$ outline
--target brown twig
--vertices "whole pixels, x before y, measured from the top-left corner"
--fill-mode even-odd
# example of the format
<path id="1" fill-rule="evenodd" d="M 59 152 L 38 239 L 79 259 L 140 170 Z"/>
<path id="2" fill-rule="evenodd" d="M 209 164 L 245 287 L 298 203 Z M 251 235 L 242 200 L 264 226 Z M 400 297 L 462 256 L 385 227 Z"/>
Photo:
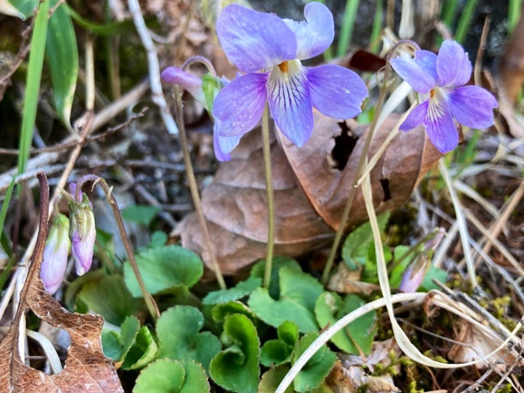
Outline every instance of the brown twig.
<path id="1" fill-rule="evenodd" d="M 118 126 L 109 128 L 100 134 L 94 136 L 86 137 L 81 145 L 83 146 L 91 142 L 96 141 L 102 140 L 110 135 L 119 131 L 125 128 L 138 119 L 144 116 L 148 109 L 147 107 L 142 109 L 139 113 Z M 43 148 L 35 149 L 30 149 L 30 154 L 37 155 L 37 154 L 46 153 L 58 152 L 71 149 L 76 146 L 80 145 L 80 140 L 75 141 L 67 142 L 60 143 L 53 146 Z M 11 155 L 18 155 L 20 150 L 16 149 L 8 149 L 0 148 L 0 154 Z"/>

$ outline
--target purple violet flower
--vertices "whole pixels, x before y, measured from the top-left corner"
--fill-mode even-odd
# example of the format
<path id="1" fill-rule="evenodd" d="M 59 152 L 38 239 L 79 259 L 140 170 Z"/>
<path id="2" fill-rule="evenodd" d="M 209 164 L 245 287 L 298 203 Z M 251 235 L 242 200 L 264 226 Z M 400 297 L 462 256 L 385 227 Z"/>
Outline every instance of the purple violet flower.
<path id="1" fill-rule="evenodd" d="M 61 284 L 66 270 L 68 258 L 69 250 L 71 246 L 71 242 L 69 238 L 69 220 L 64 214 L 58 214 L 55 219 L 51 228 L 45 245 L 43 259 L 40 276 L 48 293 L 53 294 L 57 291 Z"/>
<path id="2" fill-rule="evenodd" d="M 70 216 L 70 229 L 69 233 L 72 244 L 72 254 L 75 260 L 76 273 L 80 276 L 86 273 L 90 268 L 92 263 L 94 248 L 96 237 L 96 232 L 94 216 L 89 200 L 86 194 L 82 192 L 82 201 L 73 201 L 69 202 Z M 72 191 L 72 195 L 77 196 L 76 192 Z M 71 187 L 73 191 L 77 187 Z"/>
<path id="3" fill-rule="evenodd" d="M 432 143 L 442 153 L 446 153 L 454 149 L 458 144 L 459 136 L 453 120 L 470 128 L 486 128 L 493 125 L 493 111 L 498 105 L 494 96 L 485 89 L 475 86 L 464 86 L 470 79 L 472 72 L 472 66 L 464 49 L 455 41 L 445 40 L 437 56 L 431 52 L 423 50 L 416 51 L 413 59 L 398 57 L 391 61 L 392 68 L 420 95 L 421 104 L 414 108 L 400 127 L 401 131 L 408 131 L 423 124 Z"/>
<path id="4" fill-rule="evenodd" d="M 313 127 L 313 107 L 328 116 L 343 119 L 355 117 L 361 112 L 361 103 L 368 94 L 367 87 L 356 73 L 336 65 L 324 65 L 312 68 L 302 66 L 301 60 L 312 58 L 324 52 L 334 39 L 334 27 L 333 16 L 327 7 L 318 2 L 310 2 L 305 7 L 305 21 L 297 22 L 270 14 L 257 12 L 232 3 L 224 8 L 217 22 L 217 33 L 221 44 L 227 56 L 245 75 L 238 77 L 220 91 L 214 103 L 213 112 L 220 137 L 230 137 L 228 146 L 219 146 L 223 149 L 219 154 L 226 155 L 236 147 L 241 136 L 255 127 L 261 118 L 266 102 L 277 125 L 286 137 L 298 146 L 304 145 L 310 137 Z"/>
<path id="5" fill-rule="evenodd" d="M 203 80 L 200 78 L 177 67 L 168 67 L 163 70 L 161 76 L 163 80 L 169 83 L 176 84 L 182 87 L 209 112 L 210 112 L 209 104 L 203 89 Z M 215 119 L 213 134 L 213 140 L 215 155 L 218 161 L 228 161 L 232 158 L 224 151 L 231 152 L 238 144 L 241 136 L 224 137 L 219 135 L 218 132 L 220 121 Z M 222 78 L 218 78 L 217 85 L 227 86 L 231 81 L 223 77 Z M 214 93 L 215 97 L 218 93 L 217 89 Z"/>

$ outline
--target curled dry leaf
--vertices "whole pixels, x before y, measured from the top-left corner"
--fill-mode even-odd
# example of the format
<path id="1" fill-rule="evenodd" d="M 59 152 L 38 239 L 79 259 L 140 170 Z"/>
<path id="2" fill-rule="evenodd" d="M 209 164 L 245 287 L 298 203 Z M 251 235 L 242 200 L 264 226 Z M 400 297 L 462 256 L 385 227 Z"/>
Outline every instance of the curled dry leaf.
<path id="1" fill-rule="evenodd" d="M 470 362 L 484 357 L 491 353 L 502 344 L 503 340 L 492 331 L 488 335 L 485 330 L 483 332 L 467 321 L 461 320 L 459 324 L 459 332 L 456 340 L 462 344 L 454 344 L 448 354 L 449 358 L 457 363 Z M 484 361 L 480 362 L 475 366 L 479 369 L 485 369 L 490 366 L 494 367 L 498 372 L 505 372 L 508 366 L 514 363 L 516 359 L 509 351 L 501 350 L 496 354 L 488 358 L 488 362 Z"/>
<path id="2" fill-rule="evenodd" d="M 275 203 L 275 254 L 296 257 L 330 243 L 339 224 L 341 214 L 351 187 L 355 180 L 355 172 L 364 143 L 367 126 L 361 126 L 350 120 L 341 122 L 315 112 L 315 125 L 312 136 L 304 146 L 299 148 L 283 137 L 278 141 L 272 140 L 271 153 Z M 255 130 L 244 136 L 231 161 L 222 164 L 213 181 L 203 192 L 202 197 L 204 210 L 217 258 L 223 273 L 233 274 L 264 256 L 267 237 L 267 210 L 264 168 L 260 130 Z M 420 179 L 437 161 L 441 155 L 426 137 L 424 129 L 420 127 L 407 133 L 398 133 L 371 173 L 375 207 L 378 214 L 397 208 L 407 200 Z M 205 262 L 209 265 L 204 239 L 196 214 L 188 215 L 181 227 L 182 245 L 202 255 Z M 371 145 L 370 157 L 374 155 L 398 121 L 398 116 L 392 114 L 377 131 Z M 352 208 L 347 230 L 367 220 L 362 193 L 358 191 Z"/>
<path id="3" fill-rule="evenodd" d="M 375 291 L 380 290 L 380 286 L 376 284 L 360 281 L 362 270 L 362 268 L 355 270 L 351 270 L 342 262 L 338 267 L 337 271 L 332 275 L 328 283 L 327 287 L 329 290 L 341 293 L 354 293 L 368 295 Z"/>
<path id="4" fill-rule="evenodd" d="M 360 366 L 352 366 L 345 368 L 338 360 L 325 381 L 334 393 L 352 393 L 363 392 L 362 388 L 365 387 L 365 393 L 387 393 L 400 392 L 401 390 L 395 386 L 392 377 L 388 375 L 376 376 L 368 375 Z"/>
<path id="5" fill-rule="evenodd" d="M 71 313 L 61 307 L 59 303 L 45 291 L 43 283 L 39 277 L 47 231 L 48 213 L 48 203 L 49 199 L 47 181 L 44 174 L 40 173 L 42 203 L 39 232 L 39 236 L 26 281 L 21 293 L 19 306 L 9 332 L 0 344 L 0 393 L 16 392 L 21 393 L 74 393 L 79 392 L 90 393 L 99 392 L 110 393 L 123 392 L 117 373 L 110 359 L 104 356 L 101 343 L 101 335 L 103 320 L 101 316 Z M 71 344 L 68 350 L 64 371 L 54 375 L 49 375 L 25 365 L 22 360 L 19 348 L 21 322 L 23 315 L 30 309 L 42 320 L 56 327 L 66 330 L 71 338 Z"/>

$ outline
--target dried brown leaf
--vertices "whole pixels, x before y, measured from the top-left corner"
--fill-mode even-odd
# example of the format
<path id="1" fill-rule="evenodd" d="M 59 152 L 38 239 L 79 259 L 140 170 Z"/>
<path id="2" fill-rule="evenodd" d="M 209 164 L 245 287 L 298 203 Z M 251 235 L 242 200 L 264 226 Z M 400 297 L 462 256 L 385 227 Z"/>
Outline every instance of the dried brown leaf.
<path id="1" fill-rule="evenodd" d="M 480 330 L 470 323 L 466 321 L 461 320 L 459 324 L 459 331 L 457 339 L 462 344 L 454 344 L 447 356 L 456 363 L 463 363 L 473 361 L 481 358 L 491 353 L 502 344 L 503 340 L 494 333 L 488 336 L 485 332 Z M 489 363 L 485 361 L 477 363 L 476 367 L 481 370 L 491 366 L 500 372 L 504 372 L 509 364 L 515 361 L 515 357 L 507 351 L 501 350 L 496 354 L 488 358 Z"/>
<path id="2" fill-rule="evenodd" d="M 328 283 L 327 288 L 332 291 L 343 293 L 354 293 L 366 295 L 370 295 L 371 293 L 380 289 L 379 285 L 362 281 L 360 281 L 362 270 L 362 268 L 355 270 L 351 270 L 342 262 L 338 267 L 337 271 L 335 272 Z"/>
<path id="3" fill-rule="evenodd" d="M 117 373 L 110 359 L 105 357 L 102 350 L 101 339 L 103 320 L 101 316 L 71 313 L 61 307 L 59 303 L 45 291 L 43 283 L 39 278 L 47 230 L 47 216 L 48 206 L 44 201 L 41 208 L 39 236 L 26 281 L 22 290 L 18 309 L 10 329 L 0 344 L 0 393 L 16 392 L 21 393 L 51 393 L 102 392 L 106 393 L 123 392 Z M 65 330 L 71 336 L 71 344 L 68 350 L 64 371 L 54 375 L 48 375 L 23 363 L 19 349 L 21 322 L 23 316 L 30 308 L 36 316 L 51 325 Z M 43 186 L 41 182 L 41 200 L 48 201 L 47 180 Z M 39 177 L 46 177 L 41 173 Z"/>
<path id="4" fill-rule="evenodd" d="M 273 180 L 275 192 L 275 214 L 276 220 L 275 255 L 299 256 L 327 244 L 332 240 L 348 195 L 354 181 L 355 171 L 364 142 L 366 127 L 358 125 L 353 121 L 341 122 L 315 112 L 315 125 L 312 136 L 305 146 L 299 148 L 280 135 L 279 143 L 273 141 L 271 149 Z M 267 211 L 264 170 L 260 132 L 258 128 L 245 136 L 233 154 L 233 160 L 222 164 L 213 181 L 203 192 L 203 207 L 218 260 L 224 274 L 233 274 L 265 255 L 265 244 L 267 237 Z M 420 127 L 407 133 L 399 133 L 371 173 L 371 178 L 377 214 L 397 208 L 408 199 L 417 183 L 425 173 L 441 156 L 427 138 L 423 129 Z M 201 254 L 208 264 L 202 232 L 195 215 L 190 215 L 184 222 L 181 231 L 182 245 Z M 370 157 L 377 151 L 398 120 L 398 116 L 392 114 L 377 131 L 371 146 Z M 347 229 L 367 220 L 362 194 L 359 190 L 353 204 Z M 350 133 L 358 139 L 353 149 Z M 334 160 L 342 161 L 337 164 L 342 170 L 334 168 Z M 343 166 L 344 153 L 350 157 Z M 349 135 L 338 138 L 343 132 Z"/>

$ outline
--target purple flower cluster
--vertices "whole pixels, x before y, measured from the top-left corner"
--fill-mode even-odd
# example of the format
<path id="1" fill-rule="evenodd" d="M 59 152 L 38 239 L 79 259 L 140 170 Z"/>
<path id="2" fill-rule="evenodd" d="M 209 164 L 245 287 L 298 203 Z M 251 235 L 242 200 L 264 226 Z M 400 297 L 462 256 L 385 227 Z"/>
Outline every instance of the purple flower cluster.
<path id="1" fill-rule="evenodd" d="M 70 215 L 69 219 L 62 214 L 58 214 L 51 228 L 44 250 L 44 258 L 41 267 L 40 277 L 44 283 L 46 290 L 52 294 L 57 291 L 63 279 L 67 264 L 70 248 L 75 262 L 76 272 L 79 276 L 85 274 L 91 267 L 96 236 L 96 231 L 94 217 L 90 202 L 86 194 L 76 192 L 76 184 L 72 183 L 70 187 L 73 200 L 69 203 Z"/>
<path id="2" fill-rule="evenodd" d="M 258 124 L 267 102 L 276 125 L 283 134 L 297 146 L 302 146 L 309 140 L 313 127 L 313 108 L 330 117 L 345 119 L 354 117 L 361 112 L 361 103 L 368 94 L 367 88 L 358 75 L 347 69 L 334 65 L 323 65 L 316 67 L 304 67 L 300 61 L 322 54 L 334 40 L 333 16 L 326 6 L 318 2 L 311 2 L 305 6 L 305 21 L 299 22 L 280 18 L 272 14 L 262 13 L 233 4 L 224 8 L 217 22 L 217 34 L 226 55 L 242 73 L 233 81 L 224 83 L 224 88 L 217 93 L 211 109 L 215 120 L 214 135 L 215 154 L 219 161 L 230 160 L 229 153 L 237 146 L 242 136 Z M 495 97 L 483 88 L 475 86 L 466 86 L 472 74 L 472 66 L 464 49 L 457 42 L 446 40 L 437 55 L 425 50 L 416 50 L 414 58 L 400 56 L 391 61 L 392 68 L 419 94 L 420 104 L 414 108 L 400 127 L 401 131 L 408 131 L 420 125 L 424 126 L 432 143 L 441 153 L 447 153 L 457 146 L 459 139 L 455 121 L 471 128 L 486 128 L 493 125 L 493 109 L 498 106 Z M 161 74 L 165 81 L 181 85 L 206 106 L 200 78 L 170 66 Z"/>
<path id="3" fill-rule="evenodd" d="M 244 75 L 235 79 L 217 95 L 212 112 L 218 124 L 216 130 L 219 139 L 225 141 L 218 144 L 222 151 L 216 155 L 228 154 L 234 149 L 243 135 L 255 127 L 260 120 L 267 101 L 275 123 L 285 136 L 298 146 L 304 145 L 310 137 L 313 127 L 313 107 L 328 116 L 343 119 L 354 117 L 361 112 L 361 103 L 368 94 L 366 86 L 356 73 L 336 65 L 324 65 L 312 68 L 303 66 L 300 61 L 322 54 L 330 45 L 334 37 L 334 27 L 333 16 L 327 7 L 316 1 L 305 6 L 305 21 L 299 22 L 280 18 L 272 14 L 261 13 L 233 4 L 224 8 L 217 22 L 217 33 L 221 44 L 227 56 Z"/>
<path id="4" fill-rule="evenodd" d="M 475 86 L 463 86 L 469 82 L 472 72 L 472 66 L 464 49 L 456 42 L 447 39 L 443 44 L 438 54 L 423 50 L 417 50 L 413 59 L 398 57 L 391 62 L 393 68 L 416 92 L 420 94 L 421 102 L 408 116 L 400 128 L 404 132 L 423 124 L 431 141 L 441 153 L 446 153 L 452 150 L 458 145 L 459 137 L 453 119 L 459 123 L 471 128 L 486 128 L 493 125 L 493 109 L 498 106 L 495 97 L 483 88 Z"/>

